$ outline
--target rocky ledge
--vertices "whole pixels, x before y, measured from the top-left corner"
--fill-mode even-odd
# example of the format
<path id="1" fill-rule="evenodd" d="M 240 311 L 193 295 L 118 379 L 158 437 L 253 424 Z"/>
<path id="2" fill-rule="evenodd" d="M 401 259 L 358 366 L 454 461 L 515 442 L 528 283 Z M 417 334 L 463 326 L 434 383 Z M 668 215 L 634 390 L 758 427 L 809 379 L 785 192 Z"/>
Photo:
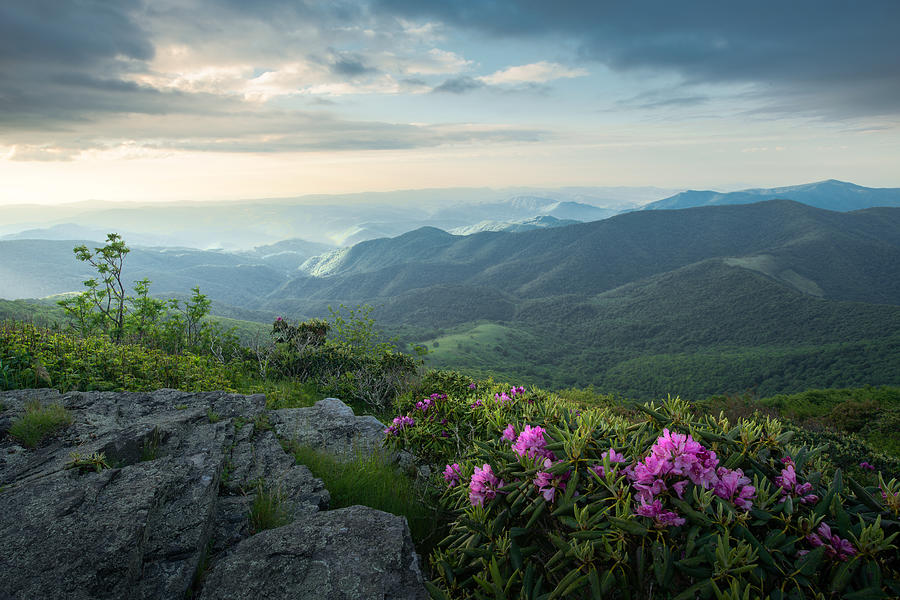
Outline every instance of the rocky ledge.
<path id="1" fill-rule="evenodd" d="M 328 511 L 329 495 L 321 482 L 283 450 L 279 438 L 327 449 L 338 455 L 379 450 L 383 426 L 373 417 L 358 417 L 337 399 L 326 399 L 309 408 L 266 411 L 264 396 L 160 390 L 150 393 L 79 392 L 61 394 L 51 389 L 0 392 L 0 515 L 0 600 L 48 598 L 84 599 L 279 598 L 356 599 L 427 599 L 406 519 L 363 506 Z M 9 433 L 11 424 L 25 413 L 27 403 L 36 401 L 45 406 L 58 403 L 69 411 L 73 422 L 32 449 L 21 447 Z M 253 535 L 249 518 L 253 497 L 262 489 L 276 489 L 284 496 L 291 523 Z M 90 462 L 102 453 L 105 463 Z"/>

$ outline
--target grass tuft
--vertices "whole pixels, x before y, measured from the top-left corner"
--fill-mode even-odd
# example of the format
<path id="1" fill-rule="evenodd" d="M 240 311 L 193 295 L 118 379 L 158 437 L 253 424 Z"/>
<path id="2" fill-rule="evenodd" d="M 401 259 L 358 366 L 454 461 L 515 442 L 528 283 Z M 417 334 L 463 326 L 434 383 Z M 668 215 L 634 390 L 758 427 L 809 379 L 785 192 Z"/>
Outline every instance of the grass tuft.
<path id="1" fill-rule="evenodd" d="M 377 452 L 366 455 L 358 454 L 350 462 L 342 462 L 330 453 L 293 444 L 291 450 L 298 464 L 306 465 L 315 476 L 322 479 L 331 496 L 330 508 L 334 509 L 357 505 L 363 505 L 407 518 L 414 541 L 418 546 L 433 538 L 436 531 L 436 513 L 423 498 L 412 479 L 396 471 L 395 467 Z"/>
<path id="2" fill-rule="evenodd" d="M 56 404 L 43 407 L 37 399 L 27 403 L 25 407 L 25 415 L 13 423 L 9 430 L 9 434 L 30 448 L 35 448 L 46 436 L 59 429 L 72 423 L 72 415 L 63 407 Z"/>
<path id="3" fill-rule="evenodd" d="M 250 511 L 250 523 L 252 535 L 267 529 L 276 528 L 290 523 L 292 519 L 287 510 L 285 494 L 280 488 L 265 484 L 261 479 L 256 486 L 256 491 Z"/>

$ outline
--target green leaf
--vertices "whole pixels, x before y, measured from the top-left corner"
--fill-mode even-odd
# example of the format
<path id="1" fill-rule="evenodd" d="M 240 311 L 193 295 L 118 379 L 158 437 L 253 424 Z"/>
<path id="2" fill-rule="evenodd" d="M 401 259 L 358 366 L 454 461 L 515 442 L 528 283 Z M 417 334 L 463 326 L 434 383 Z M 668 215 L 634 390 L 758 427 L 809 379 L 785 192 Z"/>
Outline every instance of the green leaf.
<path id="1" fill-rule="evenodd" d="M 887 598 L 888 597 L 883 591 L 880 586 L 872 586 L 850 593 L 844 595 L 843 598 L 850 600 L 871 600 Z"/>
<path id="2" fill-rule="evenodd" d="M 707 588 L 711 588 L 712 580 L 705 580 L 697 583 L 688 588 L 676 596 L 673 600 L 693 600 L 697 594 L 707 591 Z"/>
<path id="3" fill-rule="evenodd" d="M 709 524 L 711 521 L 706 515 L 697 511 L 688 503 L 678 498 L 670 498 L 671 502 L 680 509 L 681 512 L 692 522 L 698 524 Z"/>
<path id="4" fill-rule="evenodd" d="M 859 501 L 871 509 L 880 514 L 884 509 L 860 484 L 855 481 L 852 477 L 848 476 L 847 481 Z"/>
<path id="5" fill-rule="evenodd" d="M 820 546 L 801 557 L 796 561 L 794 566 L 796 574 L 807 576 L 812 576 L 817 570 L 823 559 L 825 550 L 825 546 Z"/>
<path id="6" fill-rule="evenodd" d="M 859 563 L 856 559 L 848 562 L 844 562 L 835 572 L 831 582 L 831 590 L 834 592 L 839 593 L 843 591 L 856 571 Z"/>
<path id="7" fill-rule="evenodd" d="M 624 519 L 616 517 L 609 517 L 609 521 L 618 528 L 634 535 L 645 536 L 649 531 L 647 528 L 636 521 L 632 519 Z"/>
<path id="8" fill-rule="evenodd" d="M 759 558 L 763 564 L 772 567 L 776 567 L 775 563 L 773 558 L 764 545 L 759 542 L 756 538 L 749 530 L 742 526 L 739 526 L 734 529 L 735 533 L 746 541 L 757 551 Z"/>
<path id="9" fill-rule="evenodd" d="M 530 518 L 526 525 L 526 529 L 530 530 L 540 516 L 546 508 L 546 502 L 543 497 L 539 497 L 538 501 L 539 501 Z"/>
<path id="10" fill-rule="evenodd" d="M 565 597 L 573 591 L 585 583 L 588 578 L 587 575 L 580 575 L 580 570 L 577 568 L 572 570 L 566 575 L 549 595 L 548 600 Z"/>
<path id="11" fill-rule="evenodd" d="M 672 577 L 674 573 L 674 558 L 672 553 L 666 545 L 657 542 L 652 545 L 653 566 L 654 574 L 658 584 L 664 588 L 666 588 L 670 585 Z"/>
<path id="12" fill-rule="evenodd" d="M 426 579 L 424 582 L 426 588 L 430 595 L 433 600 L 450 600 L 450 597 L 442 590 Z"/>

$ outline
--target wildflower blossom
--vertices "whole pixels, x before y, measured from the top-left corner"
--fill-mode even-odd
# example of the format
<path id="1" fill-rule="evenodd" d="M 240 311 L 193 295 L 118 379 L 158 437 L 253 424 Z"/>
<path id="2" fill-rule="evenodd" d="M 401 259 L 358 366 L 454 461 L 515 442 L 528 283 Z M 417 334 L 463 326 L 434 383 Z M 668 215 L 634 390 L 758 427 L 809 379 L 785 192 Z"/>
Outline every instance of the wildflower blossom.
<path id="1" fill-rule="evenodd" d="M 482 402 L 479 400 L 477 400 L 469 406 L 471 406 L 471 408 L 475 408 L 483 406 Z"/>
<path id="2" fill-rule="evenodd" d="M 566 482 L 571 476 L 570 472 L 558 475 L 554 475 L 545 471 L 539 471 L 533 481 L 534 484 L 547 502 L 552 502 L 555 498 L 557 490 L 562 491 L 566 489 Z M 552 464 L 549 458 L 544 460 L 544 468 L 549 468 Z"/>
<path id="3" fill-rule="evenodd" d="M 860 467 L 867 470 L 871 470 L 873 471 L 877 469 L 872 465 L 866 461 L 863 461 L 859 463 Z"/>
<path id="4" fill-rule="evenodd" d="M 655 524 L 658 528 L 673 526 L 679 526 L 685 523 L 685 519 L 680 517 L 673 511 L 664 510 L 661 502 L 658 498 L 649 503 L 642 500 L 640 506 L 638 506 L 635 512 L 639 515 L 655 519 Z"/>
<path id="5" fill-rule="evenodd" d="M 607 457 L 610 463 L 622 463 L 626 462 L 625 456 L 617 452 L 611 447 L 607 452 L 603 453 L 600 458 Z M 600 477 L 605 477 L 605 470 L 602 464 L 591 466 L 591 469 Z"/>
<path id="6" fill-rule="evenodd" d="M 849 541 L 841 538 L 837 535 L 832 533 L 830 527 L 825 523 L 821 523 L 816 533 L 813 533 L 807 536 L 807 540 L 813 547 L 825 546 L 825 552 L 828 557 L 835 558 L 841 561 L 846 561 L 851 556 L 855 555 L 857 551 Z"/>
<path id="7" fill-rule="evenodd" d="M 530 458 L 537 456 L 554 459 L 553 454 L 546 449 L 546 442 L 544 438 L 545 430 L 539 426 L 533 427 L 526 425 L 524 429 L 518 436 L 512 447 L 513 451 L 520 457 L 528 456 Z"/>
<path id="8" fill-rule="evenodd" d="M 714 452 L 707 449 L 687 435 L 675 433 L 665 429 L 651 449 L 650 454 L 642 461 L 636 465 L 630 475 L 640 500 L 650 502 L 658 494 L 668 489 L 666 482 L 679 485 L 675 490 L 680 497 L 687 483 L 678 483 L 685 478 L 705 489 L 712 489 L 718 479 L 716 472 L 718 460 Z"/>
<path id="9" fill-rule="evenodd" d="M 459 463 L 454 463 L 446 465 L 443 475 L 444 478 L 450 488 L 454 487 L 460 483 L 461 473 Z"/>
<path id="10" fill-rule="evenodd" d="M 749 510 L 752 506 L 752 501 L 756 493 L 756 488 L 750 484 L 751 480 L 745 476 L 741 469 L 730 470 L 721 466 L 717 471 L 718 480 L 715 485 L 714 489 L 714 493 L 721 498 L 732 501 L 736 506 L 745 510 Z"/>
<path id="11" fill-rule="evenodd" d="M 395 435 L 407 427 L 411 427 L 415 425 L 415 421 L 412 417 L 401 415 L 393 419 L 391 426 L 387 427 L 384 431 L 387 435 Z"/>
<path id="12" fill-rule="evenodd" d="M 515 442 L 517 435 L 514 427 L 512 424 L 508 424 L 504 430 L 502 434 L 502 439 L 511 443 Z"/>
<path id="13" fill-rule="evenodd" d="M 799 498 L 801 503 L 806 504 L 814 503 L 818 500 L 818 496 L 810 493 L 813 485 L 808 482 L 799 485 L 793 463 L 791 461 L 781 472 L 774 482 L 782 488 L 782 494 L 781 501 L 785 501 L 790 496 Z"/>
<path id="14" fill-rule="evenodd" d="M 500 404 L 504 404 L 512 400 L 511 399 L 506 393 L 496 393 L 494 396 L 495 400 L 497 400 Z"/>
<path id="15" fill-rule="evenodd" d="M 506 485 L 503 481 L 497 478 L 489 464 L 485 464 L 480 468 L 476 467 L 470 481 L 469 490 L 469 498 L 472 505 L 484 506 L 485 501 L 489 501 L 496 497 L 497 489 Z"/>
<path id="16" fill-rule="evenodd" d="M 474 382 L 468 385 L 468 388 L 471 390 L 475 390 L 477 386 L 476 385 Z"/>

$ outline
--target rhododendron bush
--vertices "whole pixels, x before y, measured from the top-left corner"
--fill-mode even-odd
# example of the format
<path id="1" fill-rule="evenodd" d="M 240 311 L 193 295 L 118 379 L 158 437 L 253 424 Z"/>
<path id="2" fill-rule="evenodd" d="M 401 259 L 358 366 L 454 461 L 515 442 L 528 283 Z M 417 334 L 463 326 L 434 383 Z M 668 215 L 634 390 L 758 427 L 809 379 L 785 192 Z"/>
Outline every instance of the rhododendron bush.
<path id="1" fill-rule="evenodd" d="M 580 410 L 553 404 L 520 388 L 473 390 L 462 398 L 437 394 L 417 402 L 388 429 L 388 444 L 433 460 L 446 507 L 455 517 L 448 535 L 432 553 L 430 590 L 434 598 L 821 598 L 838 597 L 877 598 L 900 597 L 900 560 L 897 545 L 900 528 L 900 483 L 894 480 L 866 488 L 837 470 L 826 469 L 820 452 L 790 445 L 792 435 L 773 419 L 730 423 L 723 417 L 693 417 L 688 404 L 678 399 L 642 406 L 639 418 L 626 419 L 605 408 Z"/>

